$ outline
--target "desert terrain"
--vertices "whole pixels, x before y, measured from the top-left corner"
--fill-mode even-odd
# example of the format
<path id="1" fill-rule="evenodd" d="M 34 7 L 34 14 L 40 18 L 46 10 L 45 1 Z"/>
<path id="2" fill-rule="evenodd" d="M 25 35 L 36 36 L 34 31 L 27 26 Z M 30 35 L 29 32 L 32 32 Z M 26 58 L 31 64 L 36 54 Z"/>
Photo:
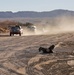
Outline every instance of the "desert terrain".
<path id="1" fill-rule="evenodd" d="M 11 36 L 10 38 L 9 34 L 0 34 L 0 75 L 74 75 L 74 32 L 69 32 L 71 33 L 64 33 L 49 35 L 41 35 L 19 36 Z M 41 53 L 40 54 L 38 50 L 41 45 L 41 47 L 45 47 L 47 48 L 51 45 L 53 44 L 55 45 L 55 49 L 52 51 L 55 53 L 49 54 L 45 54 Z"/>

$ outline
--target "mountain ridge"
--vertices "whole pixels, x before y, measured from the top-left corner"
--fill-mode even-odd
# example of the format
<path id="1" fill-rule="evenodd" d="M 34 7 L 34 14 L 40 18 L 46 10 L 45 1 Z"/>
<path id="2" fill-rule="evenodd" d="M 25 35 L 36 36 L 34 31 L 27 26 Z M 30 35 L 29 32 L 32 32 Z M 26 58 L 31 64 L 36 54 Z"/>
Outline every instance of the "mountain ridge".
<path id="1" fill-rule="evenodd" d="M 0 18 L 19 18 L 17 17 L 24 18 L 43 18 L 48 17 L 49 18 L 61 16 L 74 16 L 74 11 L 66 10 L 60 9 L 56 9 L 58 10 L 46 11 L 41 12 L 31 11 L 22 11 L 14 12 L 10 11 L 2 12 L 4 11 L 0 12 Z"/>

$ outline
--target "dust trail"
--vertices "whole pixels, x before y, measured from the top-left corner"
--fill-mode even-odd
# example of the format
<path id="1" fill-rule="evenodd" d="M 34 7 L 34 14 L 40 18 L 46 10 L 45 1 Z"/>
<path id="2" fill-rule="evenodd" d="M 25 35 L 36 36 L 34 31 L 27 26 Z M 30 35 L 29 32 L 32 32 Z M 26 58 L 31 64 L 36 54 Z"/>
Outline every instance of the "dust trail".
<path id="1" fill-rule="evenodd" d="M 46 34 L 52 34 L 61 33 L 74 31 L 74 18 L 70 17 L 62 17 L 58 18 L 60 17 L 52 19 L 51 19 L 47 21 L 46 20 L 43 24 L 42 22 L 42 27 L 41 28 L 43 33 Z M 46 22 L 46 23 L 45 24 L 45 22 Z M 40 27 L 39 26 L 39 28 L 40 28 Z"/>
<path id="2" fill-rule="evenodd" d="M 22 35 L 43 35 L 47 34 L 47 35 L 51 34 L 55 34 L 60 33 L 70 32 L 74 31 L 74 18 L 72 17 L 56 17 L 58 18 L 44 19 L 40 22 L 33 25 L 37 26 L 36 27 L 34 32 L 32 32 L 26 28 L 24 28 L 24 34 Z"/>

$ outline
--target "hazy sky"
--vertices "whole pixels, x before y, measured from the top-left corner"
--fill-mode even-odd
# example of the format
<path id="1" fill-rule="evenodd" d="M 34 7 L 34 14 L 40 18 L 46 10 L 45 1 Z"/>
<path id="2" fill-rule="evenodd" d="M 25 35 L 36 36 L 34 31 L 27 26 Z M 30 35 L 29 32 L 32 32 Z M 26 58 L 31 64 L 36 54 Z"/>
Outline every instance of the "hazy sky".
<path id="1" fill-rule="evenodd" d="M 20 11 L 40 11 L 38 12 L 45 11 L 49 11 L 57 9 L 64 9 L 73 10 L 74 12 L 74 0 L 0 0 L 0 11 L 11 11 L 15 12 Z"/>

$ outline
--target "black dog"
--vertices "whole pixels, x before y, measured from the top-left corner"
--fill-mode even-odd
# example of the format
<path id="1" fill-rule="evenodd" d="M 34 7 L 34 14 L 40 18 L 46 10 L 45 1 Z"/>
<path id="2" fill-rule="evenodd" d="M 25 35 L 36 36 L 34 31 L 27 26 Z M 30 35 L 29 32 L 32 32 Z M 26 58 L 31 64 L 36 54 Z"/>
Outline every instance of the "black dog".
<path id="1" fill-rule="evenodd" d="M 40 53 L 42 51 L 44 53 L 53 53 L 52 49 L 53 50 L 55 46 L 56 45 L 52 45 L 48 48 L 40 47 L 39 50 Z"/>
<path id="2" fill-rule="evenodd" d="M 43 51 L 41 52 L 45 53 L 49 53 L 47 51 L 47 48 L 41 47 L 39 48 L 39 52 Z"/>

